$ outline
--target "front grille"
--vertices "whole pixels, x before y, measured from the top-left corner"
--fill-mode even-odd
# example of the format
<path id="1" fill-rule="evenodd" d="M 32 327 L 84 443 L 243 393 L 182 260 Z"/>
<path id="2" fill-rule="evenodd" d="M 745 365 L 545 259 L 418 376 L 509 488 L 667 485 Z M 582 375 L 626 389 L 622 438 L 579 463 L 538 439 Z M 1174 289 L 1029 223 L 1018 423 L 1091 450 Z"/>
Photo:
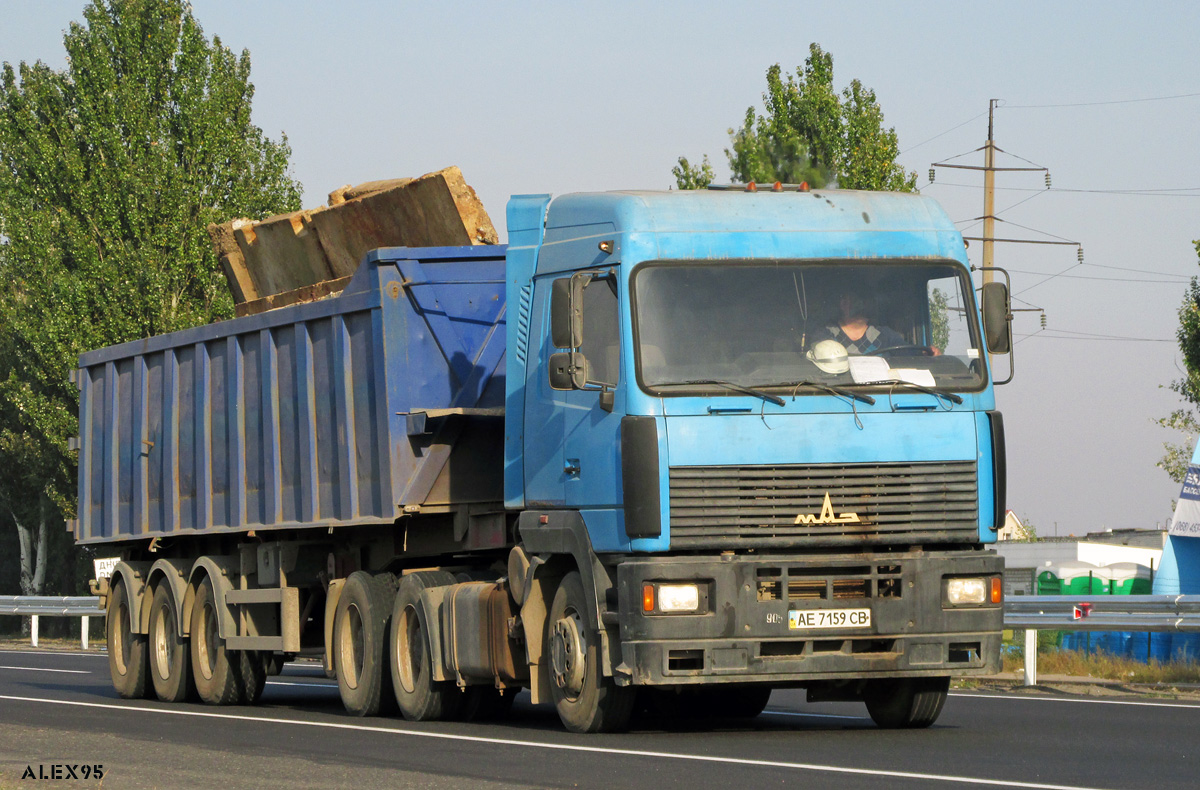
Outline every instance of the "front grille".
<path id="1" fill-rule="evenodd" d="M 674 467 L 670 469 L 670 532 L 672 548 L 767 547 L 948 542 L 975 542 L 978 538 L 977 470 L 974 461 L 952 462 L 819 465 Z"/>

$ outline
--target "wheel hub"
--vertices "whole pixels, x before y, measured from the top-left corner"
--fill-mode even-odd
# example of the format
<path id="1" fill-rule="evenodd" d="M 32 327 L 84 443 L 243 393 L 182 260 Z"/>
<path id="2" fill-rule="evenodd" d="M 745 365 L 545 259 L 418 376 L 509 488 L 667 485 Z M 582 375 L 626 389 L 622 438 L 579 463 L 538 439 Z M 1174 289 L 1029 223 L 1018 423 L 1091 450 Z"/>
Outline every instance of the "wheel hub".
<path id="1" fill-rule="evenodd" d="M 569 696 L 574 697 L 579 695 L 583 688 L 585 663 L 585 644 L 579 616 L 572 613 L 554 622 L 551 652 L 551 667 L 555 684 Z"/>

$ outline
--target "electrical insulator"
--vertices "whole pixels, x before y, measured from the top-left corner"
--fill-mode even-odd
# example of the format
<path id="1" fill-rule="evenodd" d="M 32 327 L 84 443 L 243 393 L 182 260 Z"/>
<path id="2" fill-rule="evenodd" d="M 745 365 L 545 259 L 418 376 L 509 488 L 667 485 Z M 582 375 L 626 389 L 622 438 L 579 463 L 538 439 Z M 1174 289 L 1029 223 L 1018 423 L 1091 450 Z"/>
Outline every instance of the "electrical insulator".
<path id="1" fill-rule="evenodd" d="M 1084 260 L 1084 255 L 1081 245 L 1077 249 L 1077 259 L 1078 263 L 1082 264 Z"/>
<path id="2" fill-rule="evenodd" d="M 929 180 L 931 184 L 935 181 L 935 176 L 936 172 L 934 167 L 930 167 L 929 172 Z"/>
<path id="3" fill-rule="evenodd" d="M 1045 173 L 1045 185 L 1046 189 L 1051 189 L 1051 175 L 1048 169 Z"/>
<path id="4" fill-rule="evenodd" d="M 1047 328 L 1047 315 L 1043 312 L 1040 316 L 1040 325 L 1043 330 Z"/>

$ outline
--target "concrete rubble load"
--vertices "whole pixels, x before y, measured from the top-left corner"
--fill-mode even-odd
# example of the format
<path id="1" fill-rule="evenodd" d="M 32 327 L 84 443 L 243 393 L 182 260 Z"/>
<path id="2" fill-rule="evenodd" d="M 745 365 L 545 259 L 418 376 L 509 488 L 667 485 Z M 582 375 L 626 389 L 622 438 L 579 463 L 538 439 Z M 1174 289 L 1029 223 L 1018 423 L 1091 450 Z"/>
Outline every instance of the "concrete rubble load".
<path id="1" fill-rule="evenodd" d="M 236 219 L 207 227 L 232 291 L 239 317 L 340 292 L 369 251 L 381 247 L 428 247 L 496 244 L 498 235 L 474 189 L 467 185 L 458 167 L 451 167 L 419 177 L 374 181 L 340 188 L 329 194 L 328 206 L 306 209 L 261 220 Z"/>

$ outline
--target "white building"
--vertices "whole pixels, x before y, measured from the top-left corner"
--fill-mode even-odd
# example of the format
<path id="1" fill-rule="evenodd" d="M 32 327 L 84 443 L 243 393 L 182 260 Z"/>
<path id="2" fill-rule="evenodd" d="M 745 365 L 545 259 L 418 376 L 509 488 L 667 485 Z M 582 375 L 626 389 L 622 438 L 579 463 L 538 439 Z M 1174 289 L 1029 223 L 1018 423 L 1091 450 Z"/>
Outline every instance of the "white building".
<path id="1" fill-rule="evenodd" d="M 1001 540 L 994 545 L 994 550 L 1005 558 L 1005 595 L 1032 594 L 1035 575 L 1048 567 L 1058 567 L 1066 563 L 1081 562 L 1103 567 L 1119 563 L 1135 563 L 1149 568 L 1152 574 L 1156 571 L 1161 560 L 1164 531 L 1158 530 L 1126 530 L 1090 534 L 1081 538 L 1054 538 L 1025 541 Z"/>

